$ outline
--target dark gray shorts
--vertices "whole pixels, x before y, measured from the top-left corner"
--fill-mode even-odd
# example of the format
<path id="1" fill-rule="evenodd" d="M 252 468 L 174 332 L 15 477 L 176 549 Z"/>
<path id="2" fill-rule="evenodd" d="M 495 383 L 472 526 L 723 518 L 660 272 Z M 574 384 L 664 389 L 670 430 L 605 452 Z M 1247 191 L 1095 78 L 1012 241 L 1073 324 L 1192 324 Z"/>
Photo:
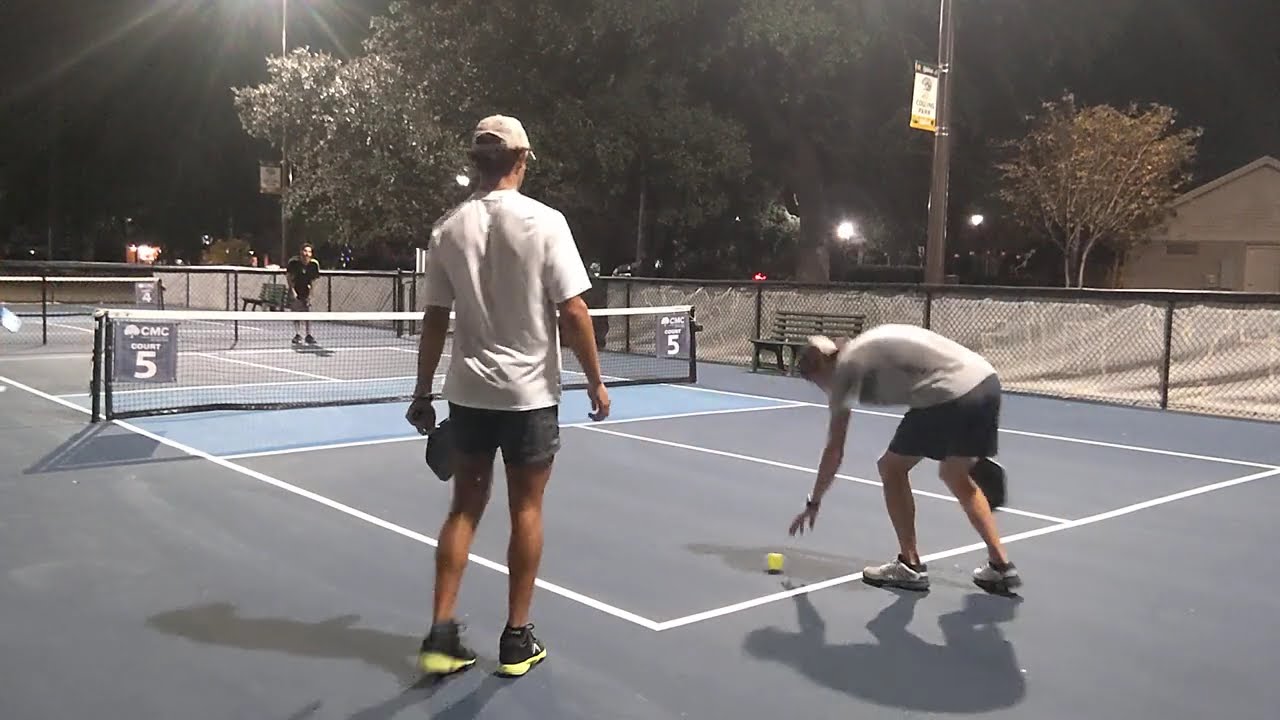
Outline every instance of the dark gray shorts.
<path id="1" fill-rule="evenodd" d="M 909 457 L 924 457 L 939 461 L 948 457 L 966 457 L 977 458 L 994 457 L 997 453 L 1002 388 L 997 375 L 991 375 L 971 391 L 956 399 L 930 407 L 911 409 L 904 415 L 889 446 L 890 452 Z"/>
<path id="2" fill-rule="evenodd" d="M 454 430 L 455 445 L 459 453 L 493 459 L 500 448 L 505 465 L 542 464 L 553 459 L 560 449 L 558 406 L 526 411 L 508 411 L 471 408 L 449 403 L 449 418 Z"/>

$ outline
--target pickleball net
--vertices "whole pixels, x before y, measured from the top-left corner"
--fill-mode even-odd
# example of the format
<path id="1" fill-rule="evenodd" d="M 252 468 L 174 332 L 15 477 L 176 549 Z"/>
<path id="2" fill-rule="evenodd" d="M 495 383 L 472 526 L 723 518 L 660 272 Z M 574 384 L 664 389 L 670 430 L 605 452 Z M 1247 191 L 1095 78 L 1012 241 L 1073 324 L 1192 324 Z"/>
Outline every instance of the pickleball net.
<path id="1" fill-rule="evenodd" d="M 409 401 L 416 384 L 422 313 L 413 312 L 302 312 L 101 310 L 95 316 L 91 393 L 94 420 L 225 410 L 266 410 Z M 602 374 L 609 386 L 689 383 L 697 381 L 696 327 L 691 306 L 590 310 Z M 568 391 L 588 385 L 576 356 L 561 338 L 561 386 Z M 452 358 L 453 334 L 452 326 L 432 385 L 440 393 Z"/>

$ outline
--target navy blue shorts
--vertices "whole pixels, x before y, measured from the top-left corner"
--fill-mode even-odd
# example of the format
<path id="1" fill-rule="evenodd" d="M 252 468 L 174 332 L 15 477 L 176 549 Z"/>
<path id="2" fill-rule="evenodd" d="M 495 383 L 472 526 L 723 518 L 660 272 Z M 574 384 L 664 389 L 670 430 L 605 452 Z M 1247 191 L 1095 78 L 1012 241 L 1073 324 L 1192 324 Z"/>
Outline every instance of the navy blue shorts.
<path id="1" fill-rule="evenodd" d="M 994 457 L 997 453 L 1002 389 L 998 377 L 993 374 L 963 396 L 934 406 L 910 409 L 903 417 L 889 446 L 889 451 L 903 456 L 928 458 L 939 461 L 948 457 L 964 457 L 975 458 Z"/>

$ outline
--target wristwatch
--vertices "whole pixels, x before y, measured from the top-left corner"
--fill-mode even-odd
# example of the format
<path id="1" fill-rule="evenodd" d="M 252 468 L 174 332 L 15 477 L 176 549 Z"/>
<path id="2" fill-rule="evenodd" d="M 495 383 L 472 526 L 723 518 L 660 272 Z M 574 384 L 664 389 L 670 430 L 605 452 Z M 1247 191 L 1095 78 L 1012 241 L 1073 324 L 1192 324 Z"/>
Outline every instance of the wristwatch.
<path id="1" fill-rule="evenodd" d="M 820 501 L 814 499 L 811 493 L 806 496 L 806 508 L 809 509 L 817 508 L 820 504 Z"/>

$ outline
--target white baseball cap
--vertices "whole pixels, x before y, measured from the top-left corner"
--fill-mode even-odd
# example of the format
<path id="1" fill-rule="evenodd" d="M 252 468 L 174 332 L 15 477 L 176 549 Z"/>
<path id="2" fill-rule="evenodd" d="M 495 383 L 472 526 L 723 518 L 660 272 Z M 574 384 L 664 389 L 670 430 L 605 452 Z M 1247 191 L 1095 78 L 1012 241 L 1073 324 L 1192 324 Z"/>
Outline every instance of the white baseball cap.
<path id="1" fill-rule="evenodd" d="M 531 158 L 534 157 L 528 136 L 521 122 L 513 117 L 502 115 L 492 115 L 481 120 L 475 128 L 473 135 L 473 148 L 492 147 L 493 143 L 480 143 L 481 136 L 490 135 L 497 138 L 501 147 L 513 150 L 528 150 Z"/>

